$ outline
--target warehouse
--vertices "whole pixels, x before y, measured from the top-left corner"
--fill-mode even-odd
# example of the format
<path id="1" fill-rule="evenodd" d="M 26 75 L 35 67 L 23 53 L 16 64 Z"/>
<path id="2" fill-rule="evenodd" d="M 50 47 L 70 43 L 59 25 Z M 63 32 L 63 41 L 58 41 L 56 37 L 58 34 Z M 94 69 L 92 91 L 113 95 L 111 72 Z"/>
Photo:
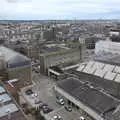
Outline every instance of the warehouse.
<path id="1" fill-rule="evenodd" d="M 118 116 L 114 119 L 114 114 L 118 112 L 119 104 L 120 106 L 120 101 L 112 96 L 108 94 L 102 90 L 97 89 L 92 86 L 92 85 L 81 82 L 79 79 L 73 78 L 68 78 L 68 79 L 61 81 L 55 86 L 56 95 L 62 96 L 68 104 L 71 104 L 72 102 L 72 106 L 77 108 L 78 111 L 81 111 L 81 109 L 89 116 L 96 120 L 114 120 L 118 120 Z"/>
<path id="2" fill-rule="evenodd" d="M 88 61 L 90 62 L 81 63 L 77 69 L 72 69 L 67 71 L 68 73 L 69 74 L 77 77 L 81 81 L 85 82 L 89 82 L 91 84 L 95 87 L 101 88 L 108 92 L 110 94 L 118 98 L 119 100 L 120 98 L 120 66 L 109 64 L 97 61 Z"/>

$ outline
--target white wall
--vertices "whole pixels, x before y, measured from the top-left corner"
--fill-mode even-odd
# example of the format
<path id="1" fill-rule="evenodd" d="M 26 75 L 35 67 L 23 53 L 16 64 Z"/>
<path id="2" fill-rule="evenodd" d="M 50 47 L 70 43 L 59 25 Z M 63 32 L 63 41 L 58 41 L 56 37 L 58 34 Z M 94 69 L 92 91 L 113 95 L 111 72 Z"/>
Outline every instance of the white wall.
<path id="1" fill-rule="evenodd" d="M 110 36 L 115 35 L 117 35 L 118 37 L 119 33 L 120 32 L 111 31 L 110 34 Z"/>

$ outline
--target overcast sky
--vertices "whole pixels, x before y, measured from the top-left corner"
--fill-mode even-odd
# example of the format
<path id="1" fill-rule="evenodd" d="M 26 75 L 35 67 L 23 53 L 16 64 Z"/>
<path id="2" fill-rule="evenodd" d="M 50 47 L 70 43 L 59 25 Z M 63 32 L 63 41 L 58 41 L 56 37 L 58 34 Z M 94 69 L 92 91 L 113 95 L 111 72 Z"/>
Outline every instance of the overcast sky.
<path id="1" fill-rule="evenodd" d="M 120 0 L 0 0 L 0 19 L 11 19 L 15 20 L 15 19 L 31 20 L 38 19 L 36 20 L 53 19 L 119 19 L 120 17 Z"/>

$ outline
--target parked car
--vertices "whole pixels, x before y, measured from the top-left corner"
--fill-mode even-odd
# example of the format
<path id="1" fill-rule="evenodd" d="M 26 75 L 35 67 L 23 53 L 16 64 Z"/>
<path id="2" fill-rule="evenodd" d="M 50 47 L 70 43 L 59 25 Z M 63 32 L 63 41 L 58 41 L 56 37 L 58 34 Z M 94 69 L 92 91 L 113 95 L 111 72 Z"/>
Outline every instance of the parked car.
<path id="1" fill-rule="evenodd" d="M 38 94 L 36 93 L 34 93 L 34 97 L 38 97 Z"/>
<path id="2" fill-rule="evenodd" d="M 80 120 L 84 120 L 86 119 L 82 116 L 78 119 Z"/>
<path id="3" fill-rule="evenodd" d="M 48 107 L 48 105 L 47 104 L 43 104 L 42 109 L 44 109 Z"/>
<path id="4" fill-rule="evenodd" d="M 37 93 L 33 93 L 32 95 L 31 93 L 31 98 L 34 99 L 34 98 L 39 96 L 38 95 Z"/>
<path id="5" fill-rule="evenodd" d="M 54 117 L 49 120 L 62 120 L 64 119 L 60 116 L 56 115 L 54 116 L 52 116 Z"/>
<path id="6" fill-rule="evenodd" d="M 42 109 L 44 114 L 50 113 L 50 112 L 54 110 L 48 107 L 47 107 Z"/>
<path id="7" fill-rule="evenodd" d="M 39 109 L 42 109 L 42 107 L 44 103 L 40 102 L 42 103 L 39 103 Z"/>
<path id="8" fill-rule="evenodd" d="M 25 94 L 28 95 L 32 95 L 33 93 L 34 92 L 30 89 L 29 89 L 25 91 Z"/>
<path id="9" fill-rule="evenodd" d="M 64 105 L 65 104 L 64 99 L 60 98 L 62 99 L 56 99 L 56 102 L 61 105 Z"/>
<path id="10" fill-rule="evenodd" d="M 71 112 L 72 111 L 72 107 L 67 105 L 64 106 L 64 107 L 67 111 Z"/>
<path id="11" fill-rule="evenodd" d="M 44 109 L 44 108 L 48 107 L 48 105 L 44 103 L 40 103 L 39 106 L 40 109 Z"/>

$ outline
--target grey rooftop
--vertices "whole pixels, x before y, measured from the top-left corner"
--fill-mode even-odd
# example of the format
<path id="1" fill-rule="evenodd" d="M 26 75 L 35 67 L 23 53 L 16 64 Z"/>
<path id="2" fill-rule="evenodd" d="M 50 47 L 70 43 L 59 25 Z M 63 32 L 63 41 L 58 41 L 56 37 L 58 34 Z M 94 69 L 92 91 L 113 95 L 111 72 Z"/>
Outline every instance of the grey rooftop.
<path id="1" fill-rule="evenodd" d="M 23 55 L 21 55 L 21 54 L 10 49 L 3 46 L 0 46 L 0 52 L 2 56 L 3 56 L 5 60 L 8 64 L 8 66 L 13 67 L 25 65 L 30 64 L 30 59 Z"/>

